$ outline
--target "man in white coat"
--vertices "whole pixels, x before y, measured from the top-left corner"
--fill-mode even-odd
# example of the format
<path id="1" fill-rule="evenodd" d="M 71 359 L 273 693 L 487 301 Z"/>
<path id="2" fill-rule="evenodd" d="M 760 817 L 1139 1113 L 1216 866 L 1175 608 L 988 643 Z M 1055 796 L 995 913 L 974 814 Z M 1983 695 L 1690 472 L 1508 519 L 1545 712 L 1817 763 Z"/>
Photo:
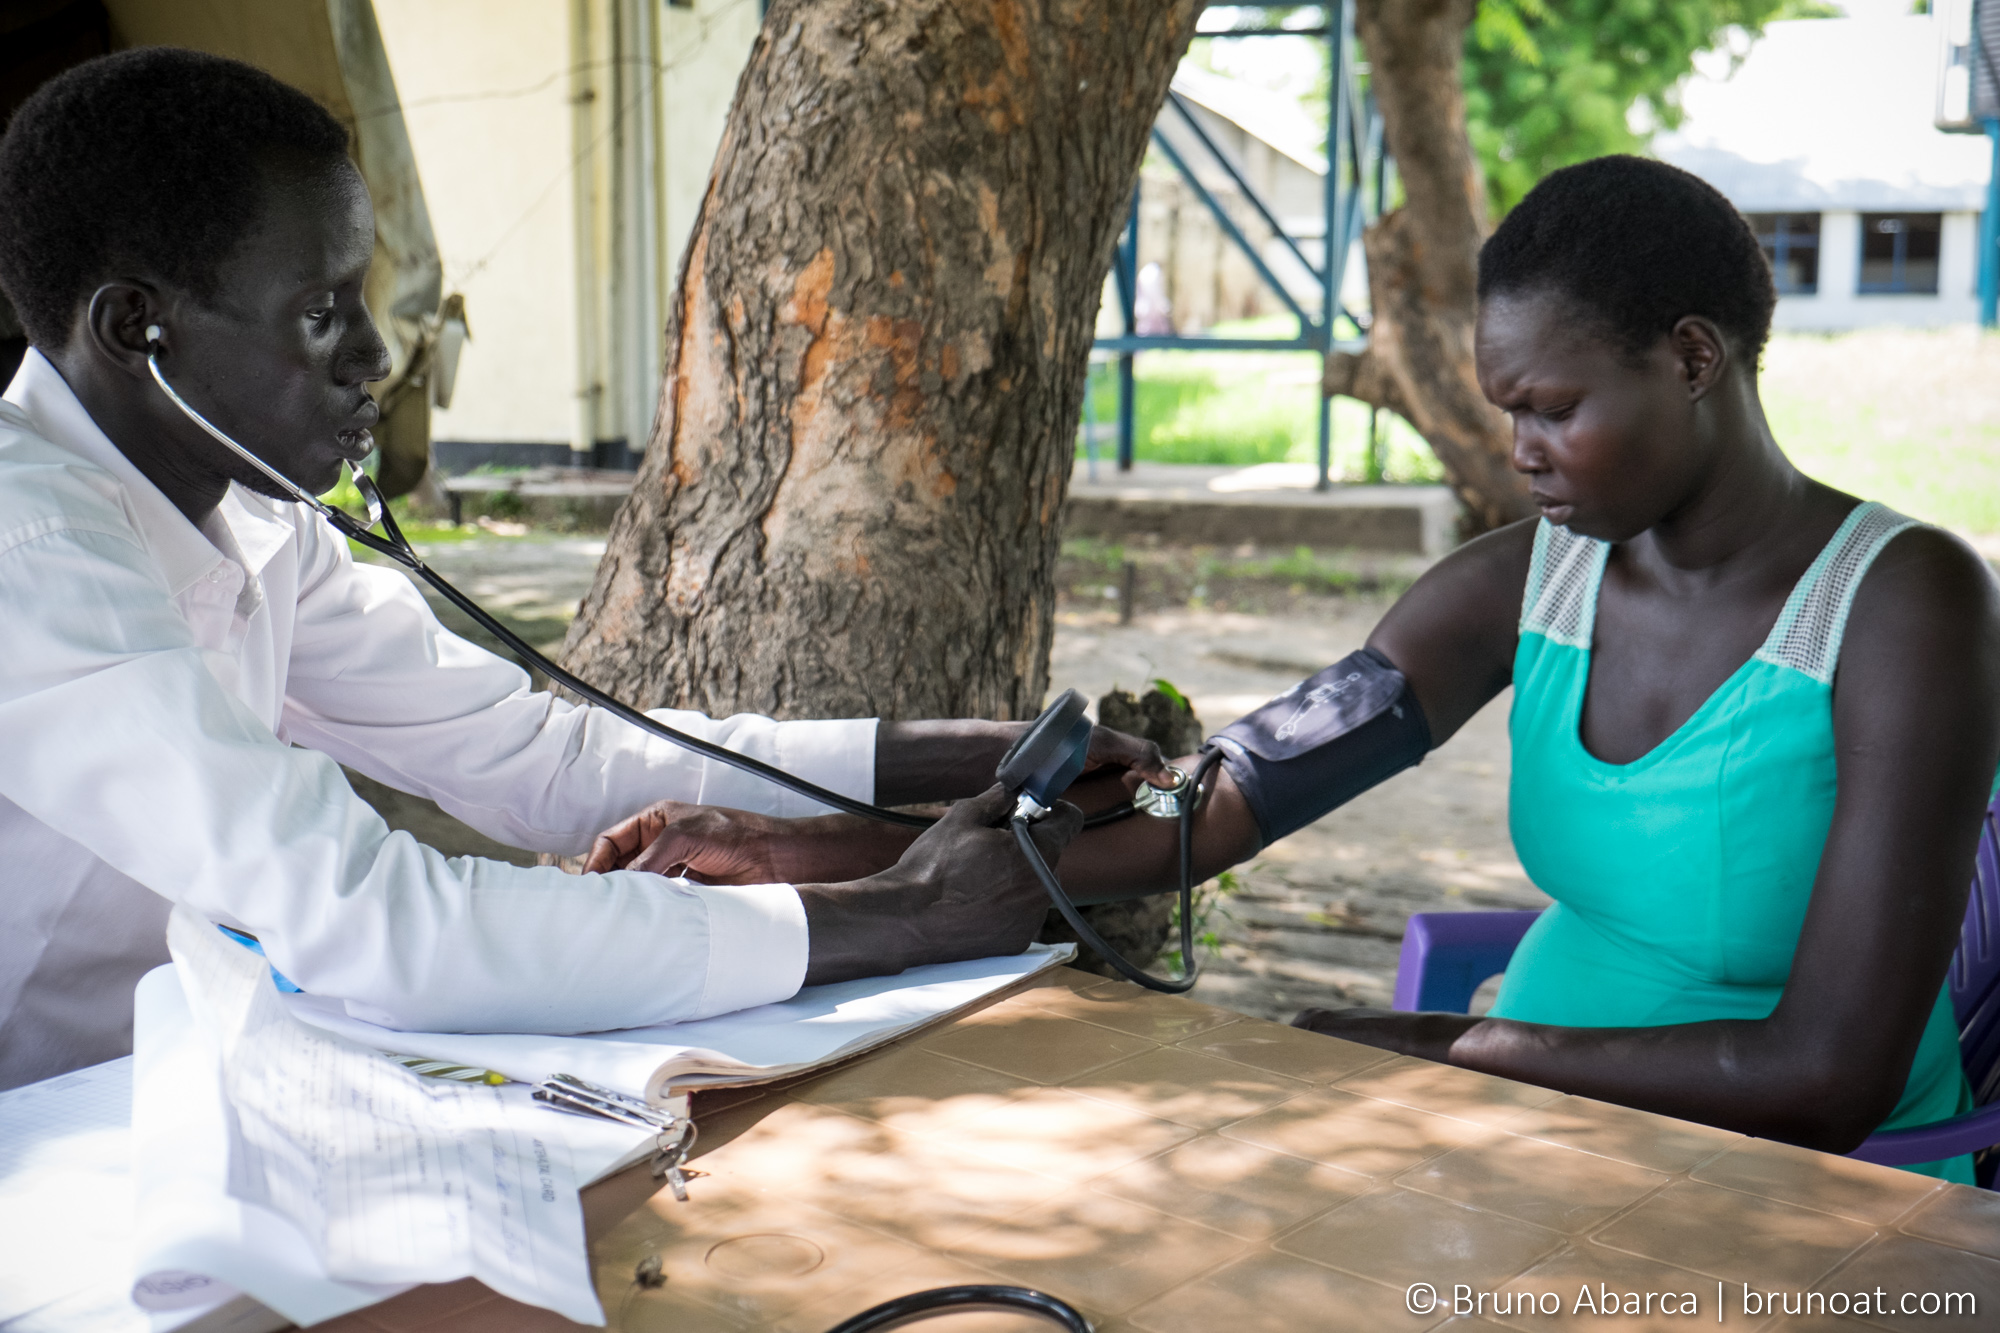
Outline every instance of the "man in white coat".
<path id="1" fill-rule="evenodd" d="M 369 452 L 376 409 L 365 386 L 387 373 L 387 352 L 361 300 L 373 242 L 373 211 L 341 126 L 305 95 L 235 61 L 157 48 L 93 60 L 50 81 L 17 112 L 0 144 L 0 280 L 33 343 L 0 408 L 0 1089 L 129 1051 L 133 984 L 165 957 L 164 922 L 175 901 L 257 938 L 281 973 L 376 1023 L 419 1029 L 570 1032 L 664 1023 L 780 1000 L 806 984 L 1024 948 L 1044 912 L 1042 893 L 1005 829 L 998 790 L 979 794 L 1016 725 L 661 716 L 668 722 L 862 800 L 964 799 L 889 872 L 841 884 L 718 887 L 636 870 L 581 875 L 443 855 L 388 827 L 348 786 L 338 764 L 436 801 L 476 829 L 526 850 L 581 853 L 598 831 L 662 799 L 807 815 L 814 804 L 596 712 L 531 691 L 521 670 L 443 631 L 404 577 L 359 564 L 325 523 L 188 421 L 149 378 L 155 328 L 162 372 L 200 412 L 310 493 Z M 1100 731 L 1092 758 L 1156 773 L 1156 749 Z M 1041 824 L 1046 853 L 1057 855 L 1081 818 L 1072 809 Z"/>

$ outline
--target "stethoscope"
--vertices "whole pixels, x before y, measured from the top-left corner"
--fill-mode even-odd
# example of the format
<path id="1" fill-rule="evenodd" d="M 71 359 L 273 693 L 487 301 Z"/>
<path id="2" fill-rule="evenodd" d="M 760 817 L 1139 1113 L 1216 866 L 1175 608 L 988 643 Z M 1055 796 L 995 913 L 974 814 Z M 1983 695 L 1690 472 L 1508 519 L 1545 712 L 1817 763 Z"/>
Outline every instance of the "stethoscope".
<path id="1" fill-rule="evenodd" d="M 1161 978 L 1147 973 L 1108 945 L 1079 912 L 1034 844 L 1031 830 L 1083 769 L 1091 730 L 1082 694 L 1069 689 L 1043 712 L 1001 760 L 996 777 L 1017 800 L 1010 821 L 1016 840 L 1053 904 L 1080 940 L 1129 980 L 1153 990 L 1178 994 L 1191 989 L 1201 974 L 1194 947 L 1192 816 L 1205 793 L 1202 784 L 1222 754 L 1206 749 L 1191 775 L 1175 771 L 1176 785 L 1162 789 L 1142 782 L 1138 796 L 1084 820 L 1089 829 L 1140 813 L 1179 821 L 1181 977 Z M 159 366 L 163 327 L 155 323 L 145 328 L 150 375 L 168 399 L 200 429 L 256 469 L 293 499 L 315 511 L 343 536 L 406 567 L 527 662 L 582 699 L 659 738 L 844 812 L 903 827 L 927 828 L 936 820 L 855 800 L 759 760 L 678 730 L 604 693 L 543 655 L 428 566 L 406 539 L 371 477 L 353 460 L 345 461 L 367 511 L 365 522 L 307 492 L 205 418 L 173 389 Z"/>

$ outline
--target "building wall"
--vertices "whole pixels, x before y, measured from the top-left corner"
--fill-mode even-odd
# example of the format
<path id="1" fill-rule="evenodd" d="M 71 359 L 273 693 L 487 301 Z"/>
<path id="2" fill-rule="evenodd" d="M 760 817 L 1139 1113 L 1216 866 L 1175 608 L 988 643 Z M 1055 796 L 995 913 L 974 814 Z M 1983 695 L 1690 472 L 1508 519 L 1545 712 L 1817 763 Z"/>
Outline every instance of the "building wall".
<path id="1" fill-rule="evenodd" d="M 436 440 L 573 447 L 606 440 L 644 441 L 651 409 L 637 405 L 629 347 L 635 281 L 650 289 L 643 316 L 662 323 L 740 74 L 761 23 L 758 0 L 695 0 L 692 9 L 644 1 L 654 22 L 651 52 L 640 50 L 630 0 L 374 0 L 441 251 L 446 290 L 464 292 L 472 336 L 461 359 L 452 409 L 435 414 Z M 638 81 L 649 68 L 657 74 L 652 147 L 638 149 Z M 633 204 L 634 178 L 652 177 L 645 208 Z"/>
<path id="2" fill-rule="evenodd" d="M 661 32 L 664 195 L 662 243 L 666 259 L 663 269 L 671 292 L 705 193 L 737 84 L 762 23 L 758 0 L 694 0 L 693 8 L 663 7 Z"/>
<path id="3" fill-rule="evenodd" d="M 1942 219 L 1938 294 L 1861 295 L 1857 291 L 1860 261 L 1860 212 L 1831 210 L 1821 213 L 1819 281 L 1817 294 L 1781 296 L 1774 319 L 1775 328 L 1799 331 L 1834 331 L 1889 325 L 1928 327 L 1975 322 L 1978 316 L 1976 258 L 1978 214 L 1970 212 L 1946 212 Z"/>
<path id="4" fill-rule="evenodd" d="M 465 293 L 471 337 L 459 362 L 453 406 L 433 415 L 436 439 L 502 442 L 565 442 L 571 432 L 576 336 L 572 211 L 569 207 L 570 119 L 568 103 L 569 28 L 566 7 L 541 0 L 375 0 L 376 14 L 395 78 L 442 260 L 445 290 Z"/>

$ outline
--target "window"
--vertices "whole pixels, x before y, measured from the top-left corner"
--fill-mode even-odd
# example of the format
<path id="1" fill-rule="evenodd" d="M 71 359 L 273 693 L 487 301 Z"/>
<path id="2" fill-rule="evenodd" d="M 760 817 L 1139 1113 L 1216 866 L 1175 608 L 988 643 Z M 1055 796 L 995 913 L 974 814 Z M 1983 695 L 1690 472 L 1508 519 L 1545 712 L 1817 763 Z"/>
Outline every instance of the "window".
<path id="1" fill-rule="evenodd" d="M 1746 216 L 1772 268 L 1777 291 L 1781 295 L 1811 295 L 1817 292 L 1820 228 L 1820 214 L 1751 213 Z"/>
<path id="2" fill-rule="evenodd" d="M 1859 292 L 1863 294 L 1937 294 L 1942 214 L 1933 213 L 1877 214 L 1861 214 L 1862 249 Z"/>

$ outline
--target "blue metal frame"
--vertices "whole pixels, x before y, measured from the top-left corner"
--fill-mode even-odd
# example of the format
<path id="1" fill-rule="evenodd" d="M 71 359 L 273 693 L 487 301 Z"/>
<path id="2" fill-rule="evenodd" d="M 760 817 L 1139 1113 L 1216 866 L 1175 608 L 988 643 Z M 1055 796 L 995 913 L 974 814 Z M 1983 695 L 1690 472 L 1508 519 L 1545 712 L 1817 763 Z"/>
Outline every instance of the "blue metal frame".
<path id="1" fill-rule="evenodd" d="M 1113 258 L 1123 334 L 1097 339 L 1096 348 L 1116 354 L 1118 366 L 1118 468 L 1129 471 L 1134 453 L 1134 357 L 1141 350 L 1255 351 L 1328 350 L 1362 345 L 1360 340 L 1337 344 L 1332 328 L 1341 313 L 1339 287 L 1348 256 L 1368 219 L 1383 209 L 1386 180 L 1381 119 L 1370 99 L 1362 97 L 1353 64 L 1353 17 L 1350 0 L 1331 0 L 1322 7 L 1329 20 L 1321 29 L 1259 28 L 1198 32 L 1199 37 L 1322 36 L 1327 40 L 1330 62 L 1327 157 L 1322 254 L 1317 265 L 1200 123 L 1184 99 L 1170 91 L 1166 107 L 1219 166 L 1256 213 L 1320 285 L 1322 302 L 1316 319 L 1281 282 L 1235 220 L 1156 125 L 1152 143 L 1211 212 L 1221 230 L 1300 323 L 1297 336 L 1287 339 L 1138 336 L 1135 317 L 1140 190 L 1135 187 L 1130 216 Z M 1317 489 L 1330 489 L 1331 399 L 1319 395 Z M 1232 0 L 1237 9 L 1290 8 L 1297 0 Z"/>
<path id="2" fill-rule="evenodd" d="M 1980 254 L 1978 268 L 1978 283 L 1981 325 L 1988 330 L 2000 325 L 2000 119 L 1989 118 L 1982 123 L 1992 149 L 1986 203 L 1980 220 Z"/>

